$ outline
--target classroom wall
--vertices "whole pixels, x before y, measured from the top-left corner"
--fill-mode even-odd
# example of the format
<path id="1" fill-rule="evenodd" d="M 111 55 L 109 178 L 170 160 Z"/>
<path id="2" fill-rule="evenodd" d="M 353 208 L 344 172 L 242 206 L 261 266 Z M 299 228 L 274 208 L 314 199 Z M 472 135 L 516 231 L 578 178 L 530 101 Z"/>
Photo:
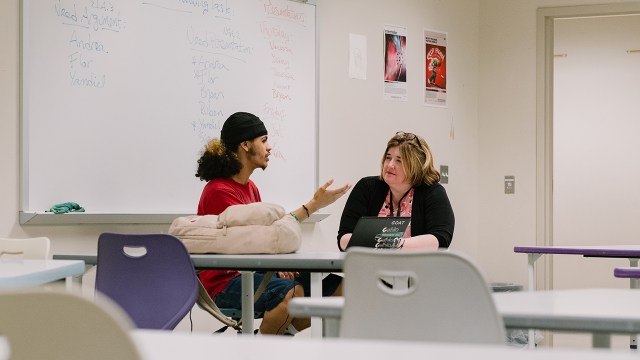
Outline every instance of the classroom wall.
<path id="1" fill-rule="evenodd" d="M 452 248 L 466 252 L 475 258 L 489 281 L 526 282 L 526 257 L 512 252 L 513 246 L 535 244 L 535 163 L 536 157 L 535 76 L 536 7 L 616 2 L 600 0 L 462 0 L 401 0 L 390 3 L 361 0 L 318 0 L 319 74 L 320 78 L 319 107 L 319 181 L 335 178 L 337 183 L 356 182 L 360 177 L 378 172 L 381 152 L 387 139 L 398 130 L 418 132 L 431 144 L 437 164 L 449 165 L 450 181 L 446 186 L 456 215 L 456 228 Z M 18 222 L 19 198 L 19 0 L 0 1 L 0 151 L 1 185 L 0 195 L 0 236 L 20 237 L 45 235 L 53 239 L 53 252 L 94 252 L 98 235 L 104 231 L 139 232 L 163 232 L 168 226 L 146 225 L 41 225 L 21 226 Z M 448 73 L 449 109 L 424 107 L 420 102 L 422 75 L 418 69 L 423 60 L 421 38 L 423 27 L 448 32 Z M 382 101 L 382 31 L 385 24 L 407 26 L 409 39 L 409 100 L 405 102 Z M 345 197 L 324 210 L 331 215 L 319 224 L 304 226 L 305 239 L 303 249 L 335 250 L 335 235 Z M 366 35 L 368 48 L 367 81 L 348 78 L 348 33 Z M 504 175 L 516 176 L 516 194 L 507 196 L 503 193 Z"/>
<path id="2" fill-rule="evenodd" d="M 418 133 L 424 136 L 433 151 L 436 165 L 449 165 L 449 183 L 444 185 L 450 197 L 456 218 L 456 227 L 452 247 L 475 255 L 477 251 L 477 183 L 478 160 L 477 84 L 478 20 L 478 3 L 466 1 L 399 1 L 390 6 L 365 0 L 352 1 L 318 1 L 318 24 L 320 36 L 320 180 L 335 177 L 339 183 L 346 181 L 354 183 L 363 176 L 379 174 L 382 155 L 387 141 L 398 130 Z M 382 32 L 384 24 L 408 27 L 408 102 L 382 101 L 383 47 Z M 422 102 L 422 85 L 424 81 L 421 66 L 424 60 L 422 38 L 424 28 L 448 32 L 447 47 L 447 85 L 449 108 L 425 107 Z M 350 33 L 364 35 L 367 39 L 368 70 L 366 80 L 349 79 L 348 74 L 348 37 Z M 335 230 L 338 225 L 340 212 L 346 199 L 342 199 L 331 208 L 333 215 L 321 223 L 324 241 L 335 242 Z"/>
<path id="3" fill-rule="evenodd" d="M 343 1 L 323 0 L 318 2 L 319 73 L 320 79 L 319 103 L 319 177 L 321 182 L 333 177 L 340 184 L 345 182 L 354 183 L 361 177 L 378 173 L 381 154 L 388 139 L 398 130 L 421 133 L 431 145 L 437 163 L 449 165 L 451 182 L 446 186 L 456 213 L 457 223 L 454 246 L 472 254 L 476 252 L 477 235 L 477 140 L 477 52 L 478 4 L 465 1 L 398 1 L 391 7 L 367 1 Z M 3 199 L 0 235 L 16 237 L 47 235 L 53 240 L 53 252 L 94 252 L 97 235 L 104 231 L 141 232 L 166 231 L 167 226 L 143 225 L 93 225 L 19 226 L 17 215 L 19 204 L 19 138 L 18 14 L 18 0 L 2 2 L 2 48 L 6 49 L 0 66 L 4 78 L 2 104 L 3 148 L 2 166 L 11 170 L 5 172 L 6 184 L 2 189 Z M 423 28 L 447 31 L 450 38 L 448 88 L 450 105 L 448 109 L 424 107 L 421 102 L 423 47 L 421 41 Z M 405 102 L 382 101 L 383 28 L 385 24 L 407 26 L 409 41 L 409 100 Z M 305 249 L 336 250 L 335 235 L 345 198 L 323 210 L 331 216 L 317 225 L 304 225 Z M 368 62 L 367 80 L 354 80 L 347 77 L 349 32 L 367 36 Z M 300 199 L 301 204 L 309 199 Z"/>
<path id="4" fill-rule="evenodd" d="M 488 278 L 499 278 L 515 282 L 526 283 L 526 254 L 513 254 L 513 245 L 535 245 L 536 237 L 536 79 L 536 8 L 546 7 L 616 3 L 620 1 L 580 0 L 481 0 L 479 28 L 480 39 L 479 66 L 479 106 L 478 110 L 481 166 L 479 172 L 479 246 L 485 249 L 479 252 L 483 264 L 496 264 L 486 268 Z M 516 175 L 516 191 L 514 195 L 504 195 L 503 190 L 504 175 Z M 580 272 L 584 279 L 591 279 L 588 268 Z M 611 276 L 606 286 L 617 286 L 616 280 Z M 612 145 L 605 142 L 597 144 L 602 149 L 608 149 Z M 624 227 L 628 225 L 621 221 L 617 226 Z"/>

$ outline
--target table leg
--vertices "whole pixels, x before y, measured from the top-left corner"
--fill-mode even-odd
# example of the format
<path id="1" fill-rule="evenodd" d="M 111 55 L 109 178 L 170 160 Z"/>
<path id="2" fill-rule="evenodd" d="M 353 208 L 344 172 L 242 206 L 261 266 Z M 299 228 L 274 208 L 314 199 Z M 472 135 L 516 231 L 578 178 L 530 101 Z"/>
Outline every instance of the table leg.
<path id="1" fill-rule="evenodd" d="M 595 348 L 610 348 L 611 346 L 611 335 L 608 333 L 602 333 L 594 332 L 592 335 L 592 347 Z"/>
<path id="2" fill-rule="evenodd" d="M 242 333 L 246 335 L 253 335 L 254 329 L 254 280 L 252 271 L 241 271 L 242 297 Z"/>
<path id="3" fill-rule="evenodd" d="M 539 259 L 542 254 L 534 253 L 528 253 L 528 291 L 535 291 L 536 278 L 535 273 L 535 262 Z M 535 329 L 528 329 L 528 342 L 529 348 L 535 348 Z"/>
<path id="4" fill-rule="evenodd" d="M 535 275 L 535 262 L 539 259 L 542 254 L 534 253 L 529 253 L 528 256 L 528 290 L 530 291 L 534 291 L 535 289 L 536 276 Z"/>
<path id="5" fill-rule="evenodd" d="M 88 271 L 95 267 L 91 265 L 85 265 L 85 270 L 82 274 L 74 276 L 70 276 L 65 278 L 65 287 L 67 291 L 75 291 L 82 292 L 83 288 L 83 277 L 87 272 Z"/>
<path id="6" fill-rule="evenodd" d="M 640 288 L 640 279 L 636 278 L 630 278 L 630 288 L 632 289 L 636 289 Z M 638 267 L 639 258 L 629 258 L 630 267 Z"/>
<path id="7" fill-rule="evenodd" d="M 71 291 L 73 290 L 75 286 L 74 285 L 74 278 L 71 276 L 65 278 L 65 286 L 67 291 Z"/>
<path id="8" fill-rule="evenodd" d="M 339 335 L 340 319 L 326 318 L 323 319 L 324 323 L 324 329 L 323 327 L 324 337 L 331 338 L 337 338 Z"/>
<path id="9" fill-rule="evenodd" d="M 322 273 L 312 272 L 310 275 L 310 297 L 322 297 L 322 281 L 323 275 Z M 321 338 L 323 335 L 323 319 L 315 317 L 311 317 L 311 338 Z"/>
<path id="10" fill-rule="evenodd" d="M 640 288 L 640 279 L 636 278 L 630 278 L 630 288 L 632 289 L 636 289 Z M 630 348 L 633 349 L 637 349 L 637 335 L 634 335 L 630 336 Z M 628 258 L 631 267 L 638 267 L 638 263 L 639 259 L 637 258 Z"/>

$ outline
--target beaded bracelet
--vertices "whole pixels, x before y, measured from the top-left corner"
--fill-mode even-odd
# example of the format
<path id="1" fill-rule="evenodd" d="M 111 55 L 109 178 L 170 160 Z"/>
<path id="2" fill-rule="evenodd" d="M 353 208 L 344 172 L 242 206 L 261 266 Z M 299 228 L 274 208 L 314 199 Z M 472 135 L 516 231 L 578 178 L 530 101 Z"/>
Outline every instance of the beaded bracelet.
<path id="1" fill-rule="evenodd" d="M 298 217 L 297 217 L 293 211 L 289 213 L 291 214 L 290 215 L 299 223 L 300 223 L 300 221 Z"/>

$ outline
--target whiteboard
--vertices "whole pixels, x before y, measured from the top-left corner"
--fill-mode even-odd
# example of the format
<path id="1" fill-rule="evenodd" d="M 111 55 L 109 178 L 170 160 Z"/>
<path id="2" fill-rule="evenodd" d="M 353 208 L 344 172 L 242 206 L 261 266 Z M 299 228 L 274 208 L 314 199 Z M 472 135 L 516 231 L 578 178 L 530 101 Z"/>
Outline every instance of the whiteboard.
<path id="1" fill-rule="evenodd" d="M 205 183 L 196 178 L 197 160 L 207 141 L 218 136 L 224 120 L 235 111 L 253 112 L 263 120 L 268 130 L 272 151 L 267 171 L 256 170 L 252 178 L 260 188 L 263 201 L 275 202 L 290 210 L 309 200 L 317 185 L 317 99 L 315 6 L 287 0 L 74 0 L 22 0 L 22 124 L 22 212 L 42 212 L 61 202 L 77 202 L 89 213 L 135 214 L 194 213 Z"/>

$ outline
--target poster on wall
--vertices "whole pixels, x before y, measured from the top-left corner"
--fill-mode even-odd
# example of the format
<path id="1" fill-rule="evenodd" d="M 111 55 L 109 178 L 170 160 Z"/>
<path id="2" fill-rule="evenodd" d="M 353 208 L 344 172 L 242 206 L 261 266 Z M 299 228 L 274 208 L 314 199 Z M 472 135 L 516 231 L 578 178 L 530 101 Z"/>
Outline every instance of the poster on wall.
<path id="1" fill-rule="evenodd" d="M 446 91 L 447 81 L 446 51 L 447 45 L 447 33 L 424 29 L 425 53 L 425 78 L 424 105 L 428 106 L 443 107 L 447 107 L 447 89 Z"/>
<path id="2" fill-rule="evenodd" d="M 384 80 L 383 91 L 385 100 L 407 101 L 407 81 L 406 58 L 406 37 L 407 31 L 406 27 L 384 25 Z"/>

